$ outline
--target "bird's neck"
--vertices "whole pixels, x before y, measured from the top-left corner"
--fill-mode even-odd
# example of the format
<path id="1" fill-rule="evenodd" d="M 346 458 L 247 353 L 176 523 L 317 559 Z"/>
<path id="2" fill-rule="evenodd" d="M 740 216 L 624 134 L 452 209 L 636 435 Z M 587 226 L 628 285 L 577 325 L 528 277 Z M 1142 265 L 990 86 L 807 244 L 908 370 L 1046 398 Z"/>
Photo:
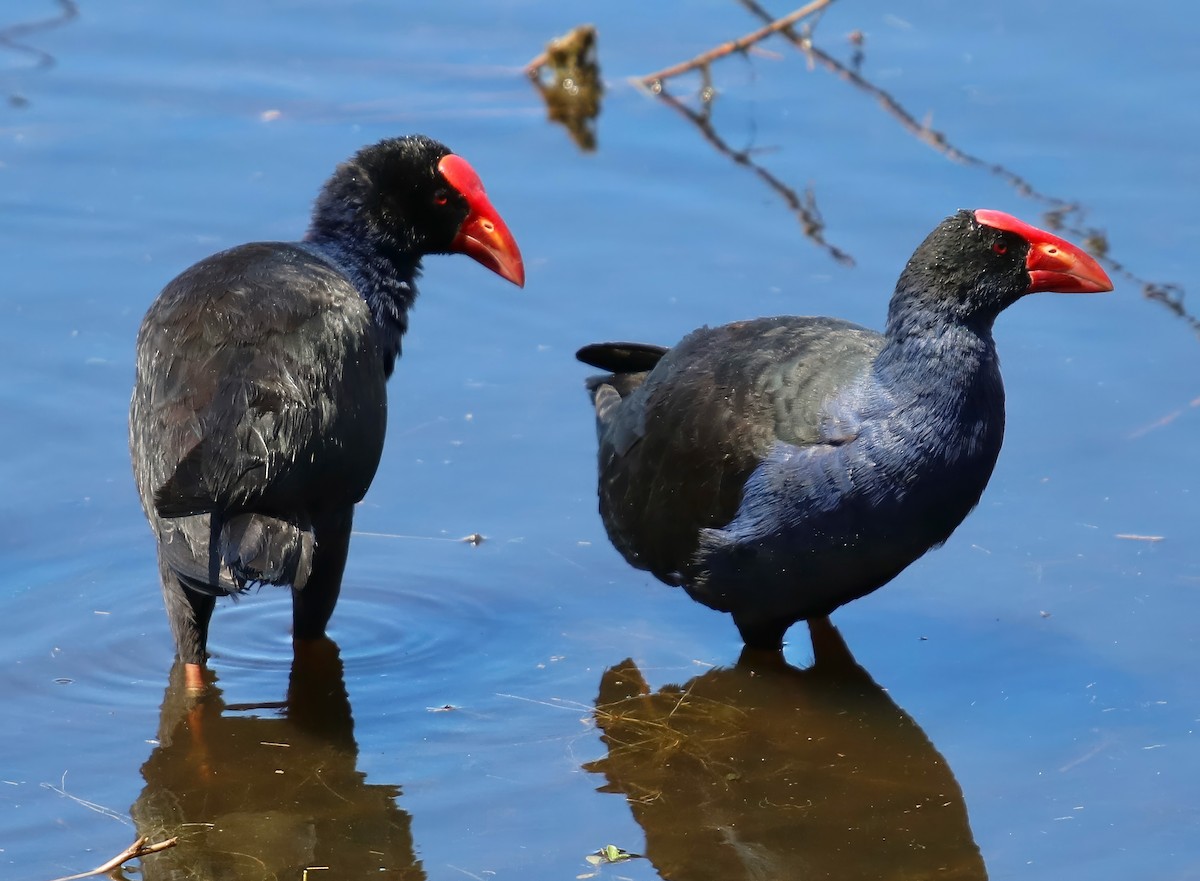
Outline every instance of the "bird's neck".
<path id="1" fill-rule="evenodd" d="M 937 541 L 943 541 L 978 501 L 990 477 L 1002 444 L 1005 424 L 1004 389 L 989 323 L 981 327 L 909 313 L 899 322 L 890 320 L 885 343 L 857 392 L 859 443 L 845 445 L 865 498 L 888 498 L 907 519 L 925 524 Z"/>
<path id="2" fill-rule="evenodd" d="M 928 445 L 939 459 L 985 462 L 988 474 L 998 454 L 1004 431 L 1004 390 L 992 333 L 992 319 L 966 322 L 957 320 L 918 305 L 890 311 L 885 344 L 873 365 L 872 378 L 878 405 L 888 414 L 889 431 L 897 432 L 899 446 L 909 446 L 915 451 Z M 940 439 L 931 445 L 926 442 L 933 438 Z"/>
<path id="3" fill-rule="evenodd" d="M 999 370 L 992 332 L 995 315 L 977 314 L 965 318 L 949 309 L 914 298 L 896 296 L 890 305 L 884 345 L 875 363 L 877 374 L 893 382 L 923 384 L 934 376 L 940 377 L 943 386 L 948 382 L 953 386 L 972 383 L 973 377 Z"/>
<path id="4" fill-rule="evenodd" d="M 378 346 L 383 360 L 385 375 L 390 377 L 401 350 L 402 338 L 408 327 L 408 312 L 417 297 L 416 281 L 420 273 L 420 258 L 397 250 L 388 251 L 360 236 L 340 236 L 309 232 L 304 243 L 314 251 L 332 262 L 347 276 L 366 302 L 372 316 Z"/>

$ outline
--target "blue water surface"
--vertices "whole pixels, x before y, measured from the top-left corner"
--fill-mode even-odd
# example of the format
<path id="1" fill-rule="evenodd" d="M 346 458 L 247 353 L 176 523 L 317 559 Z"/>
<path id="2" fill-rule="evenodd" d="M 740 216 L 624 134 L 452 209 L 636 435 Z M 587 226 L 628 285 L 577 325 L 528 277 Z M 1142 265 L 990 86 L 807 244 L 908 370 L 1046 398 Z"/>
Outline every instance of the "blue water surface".
<path id="1" fill-rule="evenodd" d="M 834 619 L 857 663 L 927 739 L 915 769 L 950 768 L 946 798 L 991 878 L 1200 878 L 1199 564 L 1192 535 L 1200 518 L 1200 343 L 1189 297 L 1197 276 L 1200 117 L 1188 109 L 1200 88 L 1192 4 L 980 4 L 838 0 L 815 26 L 810 57 L 779 35 L 711 65 L 711 119 L 724 153 L 682 112 L 629 81 L 757 29 L 763 22 L 740 2 L 284 2 L 187 4 L 10 0 L 0 14 L 0 529 L 0 696 L 0 876 L 45 880 L 93 868 L 124 848 L 170 795 L 245 791 L 226 840 L 207 826 L 141 868 L 146 877 L 289 877 L 378 847 L 393 878 L 675 878 L 670 849 L 713 847 L 712 868 L 734 853 L 751 876 L 907 878 L 906 865 L 794 843 L 815 815 L 791 760 L 838 715 L 805 684 L 776 708 L 814 707 L 785 736 L 765 731 L 772 704 L 672 735 L 664 767 L 705 736 L 738 743 L 737 762 L 776 762 L 796 777 L 796 802 L 778 806 L 792 837 L 757 830 L 749 773 L 716 767 L 709 813 L 652 825 L 647 805 L 671 802 L 669 783 L 607 778 L 592 764 L 618 752 L 594 708 L 605 670 L 631 657 L 653 692 L 735 664 L 741 646 L 731 622 L 627 566 L 608 544 L 595 508 L 594 431 L 575 348 L 609 338 L 671 343 L 695 326 L 769 314 L 829 314 L 878 327 L 902 264 L 931 227 L 959 207 L 994 207 L 1104 247 L 1117 291 L 1104 297 L 1032 296 L 1002 316 L 995 330 L 1009 398 L 1006 444 L 984 500 L 946 545 Z M 169 700 L 172 647 L 159 595 L 154 550 L 130 477 L 125 431 L 137 323 L 163 284 L 198 258 L 240 242 L 300 237 L 316 190 L 337 162 L 376 139 L 416 131 L 436 136 L 473 163 L 524 251 L 529 283 L 520 292 L 463 258 L 430 257 L 391 392 L 388 450 L 360 512 L 341 603 L 333 621 L 348 702 L 324 708 L 342 739 L 302 741 L 281 711 L 292 662 L 287 593 L 268 591 L 217 609 L 211 646 L 224 706 L 206 718 Z M 595 23 L 605 90 L 595 152 L 580 151 L 521 70 L 553 35 Z M 273 811 L 270 784 L 327 769 L 336 798 Z M 887 707 L 861 723 L 879 749 L 900 749 Z M 256 750 L 293 737 L 300 759 L 256 780 L 275 754 Z M 703 109 L 695 72 L 666 84 L 687 109 Z M 648 858 L 597 866 L 586 857 L 608 843 Z M 790 632 L 788 660 L 802 668 L 813 658 L 803 626 Z M 848 826 L 870 821 L 870 793 L 842 806 Z M 816 242 L 786 201 L 789 190 L 822 226 Z M 178 723 L 212 732 L 183 748 Z M 866 37 L 855 69 L 852 31 Z"/>

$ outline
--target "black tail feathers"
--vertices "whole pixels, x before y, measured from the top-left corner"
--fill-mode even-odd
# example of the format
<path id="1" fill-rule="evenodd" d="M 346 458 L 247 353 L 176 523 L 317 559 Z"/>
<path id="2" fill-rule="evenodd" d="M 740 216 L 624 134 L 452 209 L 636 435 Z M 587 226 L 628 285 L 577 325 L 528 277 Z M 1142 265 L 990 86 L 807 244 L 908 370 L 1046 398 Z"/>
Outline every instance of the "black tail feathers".
<path id="1" fill-rule="evenodd" d="M 219 548 L 224 565 L 229 568 L 240 582 L 289 585 L 297 589 L 304 587 L 311 572 L 314 540 L 312 531 L 283 520 L 262 515 L 245 514 L 232 517 L 222 528 Z"/>
<path id="2" fill-rule="evenodd" d="M 577 359 L 590 366 L 610 372 L 606 375 L 593 376 L 586 379 L 585 384 L 595 406 L 598 420 L 598 428 L 602 428 L 612 417 L 620 401 L 634 392 L 645 381 L 647 373 L 652 370 L 669 350 L 665 347 L 649 344 L 627 343 L 601 343 L 585 346 L 576 353 Z"/>
<path id="3" fill-rule="evenodd" d="M 311 528 L 273 517 L 246 513 L 223 520 L 212 514 L 207 528 L 188 529 L 172 530 L 163 536 L 161 547 L 166 562 L 183 584 L 193 591 L 215 595 L 237 595 L 253 584 L 288 585 L 301 590 L 310 576 L 315 542 Z"/>
<path id="4" fill-rule="evenodd" d="M 648 344 L 623 342 L 621 343 L 600 343 L 587 345 L 577 351 L 576 356 L 578 360 L 590 366 L 616 374 L 638 373 L 652 370 L 667 351 L 667 347 Z"/>

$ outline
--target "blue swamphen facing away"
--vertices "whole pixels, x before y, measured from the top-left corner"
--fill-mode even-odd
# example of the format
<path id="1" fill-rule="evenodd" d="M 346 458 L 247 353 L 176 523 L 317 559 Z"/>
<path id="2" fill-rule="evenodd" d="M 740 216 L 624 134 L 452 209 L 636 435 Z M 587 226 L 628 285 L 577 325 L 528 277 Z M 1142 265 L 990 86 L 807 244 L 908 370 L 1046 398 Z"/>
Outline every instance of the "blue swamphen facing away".
<path id="1" fill-rule="evenodd" d="M 838 319 L 806 317 L 763 318 L 694 331 L 672 349 L 629 343 L 595 344 L 579 350 L 578 359 L 610 374 L 589 379 L 599 437 L 598 486 L 601 514 L 613 544 L 631 564 L 684 589 L 698 602 L 732 615 L 746 645 L 777 650 L 792 623 L 821 616 L 884 585 L 925 552 L 944 542 L 980 499 L 1002 446 L 1005 396 L 991 327 L 1000 312 L 1029 292 L 1045 291 L 1089 293 L 1113 289 L 1100 265 L 1074 245 L 997 210 L 959 211 L 940 224 L 915 251 L 896 284 L 883 334 Z"/>
<path id="2" fill-rule="evenodd" d="M 423 136 L 408 136 L 368 146 L 337 168 L 316 199 L 309 230 L 302 241 L 243 244 L 204 259 L 170 281 L 146 314 L 138 335 L 136 377 L 130 412 L 130 451 L 142 504 L 156 537 L 166 611 L 189 686 L 200 687 L 210 620 L 216 597 L 241 592 L 252 584 L 289 585 L 293 591 L 293 637 L 299 641 L 322 637 L 337 600 L 350 537 L 353 507 L 367 492 L 381 457 L 386 424 L 386 382 L 399 355 L 424 255 L 462 252 L 518 286 L 524 283 L 524 265 L 513 237 L 489 201 L 473 167 L 443 145 Z"/>

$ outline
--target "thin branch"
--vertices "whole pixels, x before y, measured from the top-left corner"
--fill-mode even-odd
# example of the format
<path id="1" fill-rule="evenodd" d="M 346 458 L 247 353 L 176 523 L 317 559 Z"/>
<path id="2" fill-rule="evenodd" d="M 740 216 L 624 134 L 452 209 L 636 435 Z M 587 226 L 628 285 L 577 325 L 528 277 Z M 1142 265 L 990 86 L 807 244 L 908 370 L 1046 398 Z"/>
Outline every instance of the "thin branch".
<path id="1" fill-rule="evenodd" d="M 75 0 L 57 0 L 61 13 L 53 17 L 29 22 L 13 24 L 0 28 L 0 47 L 27 54 L 36 58 L 35 68 L 49 68 L 55 64 L 55 57 L 45 50 L 20 42 L 21 38 L 38 31 L 49 30 L 60 26 L 78 17 L 79 10 Z"/>
<path id="2" fill-rule="evenodd" d="M 1200 320 L 1184 306 L 1185 290 L 1180 284 L 1151 281 L 1135 274 L 1108 253 L 1107 242 L 1102 232 L 1083 223 L 1083 208 L 1073 202 L 1039 191 L 1025 178 L 1003 165 L 986 161 L 955 146 L 944 133 L 933 128 L 927 120 L 919 121 L 889 93 L 817 47 L 810 36 L 786 26 L 778 30 L 813 64 L 819 64 L 839 78 L 871 96 L 915 138 L 955 162 L 983 169 L 1005 181 L 1020 195 L 1047 206 L 1046 221 L 1049 226 L 1085 240 L 1096 259 L 1113 272 L 1140 287 L 1144 298 L 1159 303 L 1185 322 L 1196 335 L 1200 337 Z M 772 15 L 754 0 L 739 0 L 745 8 L 763 20 L 772 21 Z"/>
<path id="3" fill-rule="evenodd" d="M 1143 298 L 1158 303 L 1183 321 L 1200 338 L 1200 319 L 1184 305 L 1186 292 L 1181 284 L 1151 281 L 1136 274 L 1110 255 L 1104 232 L 1085 223 L 1083 210 L 1078 204 L 1037 190 L 1029 180 L 1001 164 L 990 162 L 957 147 L 926 118 L 921 120 L 908 111 L 894 96 L 860 74 L 862 38 L 858 31 L 851 38 L 857 50 L 849 67 L 814 45 L 809 27 L 797 31 L 794 23 L 825 8 L 832 0 L 818 0 L 778 20 L 755 0 L 738 0 L 749 11 L 767 23 L 764 27 L 740 39 L 721 44 L 695 58 L 633 81 L 658 96 L 697 126 L 705 138 L 719 151 L 752 170 L 788 203 L 797 215 L 806 235 L 823 247 L 841 263 L 852 263 L 850 256 L 824 242 L 823 228 L 811 191 L 806 191 L 804 199 L 748 157 L 748 151 L 735 151 L 718 136 L 711 122 L 712 87 L 709 66 L 712 61 L 741 50 L 776 32 L 790 41 L 807 59 L 811 69 L 818 65 L 870 96 L 912 136 L 954 162 L 982 169 L 1002 179 L 1021 196 L 1044 204 L 1046 221 L 1049 227 L 1082 238 L 1097 260 L 1113 273 L 1140 287 Z M 703 79 L 700 97 L 706 108 L 701 112 L 694 111 L 665 91 L 664 80 L 689 71 L 699 71 Z"/>
<path id="4" fill-rule="evenodd" d="M 530 79 L 535 81 L 539 79 L 543 67 L 547 64 L 549 56 L 548 51 L 544 50 L 526 64 L 523 69 L 526 76 Z"/>
<path id="5" fill-rule="evenodd" d="M 429 536 L 387 533 L 355 530 L 351 535 L 365 537 L 425 541 L 430 541 L 460 543 L 465 543 L 477 546 L 485 541 L 486 537 L 479 533 L 473 533 L 458 538 L 447 536 Z"/>
<path id="6" fill-rule="evenodd" d="M 124 815 L 107 807 L 71 794 L 65 790 L 67 772 L 64 771 L 60 786 L 57 787 L 48 783 L 40 783 L 41 787 L 57 793 L 62 796 L 67 798 L 86 808 L 114 819 L 126 825 L 132 825 L 131 821 Z"/>
<path id="7" fill-rule="evenodd" d="M 107 873 L 119 867 L 130 860 L 139 858 L 171 848 L 176 846 L 178 839 L 174 837 L 154 844 L 147 844 L 147 838 L 143 836 L 134 841 L 131 845 L 108 861 L 92 870 L 56 879 L 53 881 L 74 881 Z"/>
<path id="8" fill-rule="evenodd" d="M 771 172 L 751 158 L 748 150 L 733 150 L 719 135 L 712 124 L 707 108 L 704 113 L 696 112 L 662 88 L 656 96 L 693 123 L 709 143 L 722 154 L 732 159 L 735 163 L 751 169 L 758 177 L 783 199 L 797 218 L 804 234 L 842 265 L 853 266 L 855 261 L 851 255 L 826 241 L 824 237 L 824 223 L 817 208 L 814 194 L 811 189 L 805 191 L 803 198 Z"/>
<path id="9" fill-rule="evenodd" d="M 1003 178 L 1022 195 L 1037 199 L 1056 207 L 1064 207 L 1069 204 L 1064 200 L 1039 192 L 1024 178 L 1001 165 L 991 163 L 963 151 L 951 144 L 945 134 L 931 127 L 928 120 L 919 121 L 911 114 L 890 94 L 814 45 L 810 34 L 797 32 L 788 26 L 779 31 L 812 62 L 817 62 L 835 75 L 874 97 L 906 130 L 920 141 L 937 150 L 953 161 L 972 166 L 982 167 Z M 771 20 L 770 13 L 753 0 L 740 0 L 743 6 L 760 18 Z"/>
<path id="10" fill-rule="evenodd" d="M 600 113 L 604 88 L 599 66 L 597 28 L 593 25 L 585 24 L 549 41 L 544 52 L 529 62 L 524 70 L 546 105 L 548 118 L 563 125 L 579 148 L 586 152 L 595 151 L 597 144 L 597 119 Z"/>
<path id="11" fill-rule="evenodd" d="M 771 21 L 764 27 L 740 38 L 720 45 L 690 60 L 636 79 L 641 86 L 655 90 L 660 89 L 664 80 L 704 67 L 716 59 L 741 51 L 773 34 L 786 30 L 799 21 L 821 11 L 831 4 L 835 0 L 813 0 L 805 6 L 785 16 Z"/>

